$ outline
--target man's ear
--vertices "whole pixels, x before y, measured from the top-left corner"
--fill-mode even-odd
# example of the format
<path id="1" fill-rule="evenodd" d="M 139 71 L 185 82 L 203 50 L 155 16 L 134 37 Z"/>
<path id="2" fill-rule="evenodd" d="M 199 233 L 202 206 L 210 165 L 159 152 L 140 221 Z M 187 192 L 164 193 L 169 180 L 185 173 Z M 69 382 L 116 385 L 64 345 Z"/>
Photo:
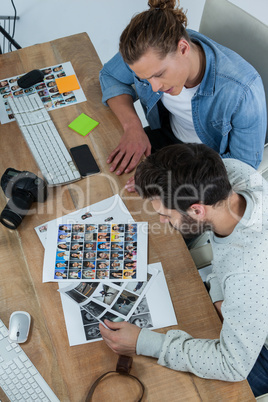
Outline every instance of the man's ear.
<path id="1" fill-rule="evenodd" d="M 197 204 L 192 204 L 187 211 L 188 215 L 190 215 L 193 219 L 201 221 L 205 220 L 206 216 L 206 210 L 205 205 L 195 203 Z"/>
<path id="2" fill-rule="evenodd" d="M 181 55 L 189 54 L 188 53 L 190 49 L 190 46 L 187 40 L 183 38 L 179 40 L 178 45 L 178 50 Z"/>

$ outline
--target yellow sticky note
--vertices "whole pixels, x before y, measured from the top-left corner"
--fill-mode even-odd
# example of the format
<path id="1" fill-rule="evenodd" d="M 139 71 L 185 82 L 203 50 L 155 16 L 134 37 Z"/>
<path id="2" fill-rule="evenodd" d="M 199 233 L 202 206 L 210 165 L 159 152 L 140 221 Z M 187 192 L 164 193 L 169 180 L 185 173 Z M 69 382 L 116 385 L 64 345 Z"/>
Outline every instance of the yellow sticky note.
<path id="1" fill-rule="evenodd" d="M 55 79 L 59 92 L 62 93 L 76 90 L 81 88 L 80 87 L 78 81 L 75 75 L 72 75 L 68 76 Z"/>

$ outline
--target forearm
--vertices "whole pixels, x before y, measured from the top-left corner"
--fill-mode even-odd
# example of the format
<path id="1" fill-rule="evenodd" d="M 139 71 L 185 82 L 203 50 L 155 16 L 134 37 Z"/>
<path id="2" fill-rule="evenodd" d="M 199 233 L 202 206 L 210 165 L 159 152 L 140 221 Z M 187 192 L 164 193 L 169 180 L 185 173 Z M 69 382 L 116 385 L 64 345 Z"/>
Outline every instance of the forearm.
<path id="1" fill-rule="evenodd" d="M 133 100 L 132 96 L 127 94 L 123 94 L 109 99 L 107 102 L 110 108 L 116 116 L 123 127 L 124 131 L 128 131 L 131 127 L 133 130 L 143 130 L 141 121 L 138 116 L 134 107 Z"/>

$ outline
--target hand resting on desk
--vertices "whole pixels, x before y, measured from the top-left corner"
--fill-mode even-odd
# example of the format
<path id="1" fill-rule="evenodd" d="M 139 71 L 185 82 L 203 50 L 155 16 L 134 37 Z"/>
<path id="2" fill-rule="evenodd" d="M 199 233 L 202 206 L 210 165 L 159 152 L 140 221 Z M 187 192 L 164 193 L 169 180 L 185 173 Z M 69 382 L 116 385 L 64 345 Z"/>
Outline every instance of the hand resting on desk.
<path id="1" fill-rule="evenodd" d="M 116 353 L 122 355 L 132 355 L 136 353 L 136 346 L 138 337 L 141 329 L 135 325 L 125 322 L 116 323 L 105 320 L 105 324 L 110 330 L 106 328 L 101 324 L 99 326 L 102 337 L 108 346 Z"/>

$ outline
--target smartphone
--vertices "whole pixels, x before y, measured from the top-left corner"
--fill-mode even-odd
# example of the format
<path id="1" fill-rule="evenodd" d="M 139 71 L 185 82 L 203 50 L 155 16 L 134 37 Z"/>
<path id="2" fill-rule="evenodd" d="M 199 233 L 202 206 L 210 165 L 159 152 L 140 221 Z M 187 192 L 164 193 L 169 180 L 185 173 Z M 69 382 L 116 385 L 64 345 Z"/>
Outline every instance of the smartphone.
<path id="1" fill-rule="evenodd" d="M 87 144 L 71 148 L 70 152 L 77 167 L 82 177 L 85 177 L 89 175 L 95 174 L 100 172 L 100 170 Z"/>

